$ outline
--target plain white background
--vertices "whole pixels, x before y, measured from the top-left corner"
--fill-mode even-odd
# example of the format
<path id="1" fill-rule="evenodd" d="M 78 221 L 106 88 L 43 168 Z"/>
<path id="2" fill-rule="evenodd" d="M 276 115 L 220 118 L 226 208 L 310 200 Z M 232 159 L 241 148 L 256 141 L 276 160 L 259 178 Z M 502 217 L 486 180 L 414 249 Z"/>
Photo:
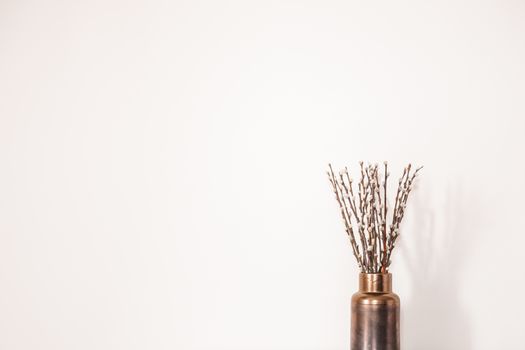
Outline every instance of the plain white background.
<path id="1" fill-rule="evenodd" d="M 393 259 L 394 288 L 402 300 L 402 347 L 407 350 L 524 350 L 525 305 L 521 297 L 525 284 L 524 180 L 525 84 L 525 3 L 518 1 L 17 1 L 0 1 L 0 350 L 31 349 L 323 350 L 349 348 L 349 300 L 357 285 L 357 271 L 325 173 L 328 161 L 356 170 L 358 161 L 389 162 L 395 179 L 408 161 L 425 167 L 408 206 L 400 244 Z"/>

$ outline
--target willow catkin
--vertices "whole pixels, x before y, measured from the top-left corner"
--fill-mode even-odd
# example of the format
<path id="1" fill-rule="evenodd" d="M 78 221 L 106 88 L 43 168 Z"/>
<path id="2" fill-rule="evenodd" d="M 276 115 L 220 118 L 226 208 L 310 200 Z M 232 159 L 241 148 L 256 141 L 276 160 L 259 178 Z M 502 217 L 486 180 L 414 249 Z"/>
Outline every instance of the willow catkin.
<path id="1" fill-rule="evenodd" d="M 391 262 L 390 258 L 399 234 L 399 227 L 404 216 L 409 196 L 413 188 L 415 178 L 422 167 L 412 170 L 412 165 L 408 164 L 404 169 L 401 177 L 398 182 L 394 204 L 389 218 L 389 214 L 387 198 L 387 187 L 389 175 L 387 162 L 384 162 L 384 174 L 380 174 L 379 164 L 369 165 L 359 162 L 361 178 L 357 182 L 357 191 L 354 193 L 354 181 L 350 176 L 347 167 L 343 168 L 336 176 L 330 163 L 327 174 L 338 205 L 342 220 L 354 254 L 362 273 L 387 273 Z"/>

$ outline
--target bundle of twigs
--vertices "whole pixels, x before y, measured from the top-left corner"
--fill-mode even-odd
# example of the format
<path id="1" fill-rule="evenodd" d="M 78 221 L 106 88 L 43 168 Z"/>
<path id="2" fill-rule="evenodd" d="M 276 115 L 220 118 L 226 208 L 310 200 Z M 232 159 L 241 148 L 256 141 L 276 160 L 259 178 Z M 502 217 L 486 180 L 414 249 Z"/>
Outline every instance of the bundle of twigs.
<path id="1" fill-rule="evenodd" d="M 408 198 L 413 186 L 414 180 L 422 166 L 412 171 L 411 163 L 405 167 L 402 175 L 398 182 L 398 186 L 396 194 L 394 207 L 390 215 L 387 200 L 387 184 L 389 176 L 387 162 L 384 162 L 384 174 L 380 175 L 380 170 L 378 164 L 365 166 L 360 161 L 360 169 L 361 177 L 357 184 L 357 191 L 354 193 L 354 181 L 350 176 L 346 166 L 336 177 L 330 163 L 327 173 L 339 206 L 346 232 L 349 238 L 354 255 L 362 273 L 386 273 L 391 263 L 391 255 L 398 237 L 400 224 L 404 216 Z"/>

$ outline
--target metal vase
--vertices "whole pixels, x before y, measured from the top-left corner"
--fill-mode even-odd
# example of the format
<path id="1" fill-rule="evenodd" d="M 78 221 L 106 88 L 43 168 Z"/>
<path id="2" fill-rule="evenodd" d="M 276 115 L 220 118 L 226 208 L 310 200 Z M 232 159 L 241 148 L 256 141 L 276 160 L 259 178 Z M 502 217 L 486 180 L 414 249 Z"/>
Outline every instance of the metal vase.
<path id="1" fill-rule="evenodd" d="M 400 300 L 398 296 L 392 292 L 392 277 L 390 273 L 380 274 L 382 273 L 372 274 L 361 273 L 359 276 L 359 291 L 352 296 L 351 309 L 351 350 L 400 350 Z"/>

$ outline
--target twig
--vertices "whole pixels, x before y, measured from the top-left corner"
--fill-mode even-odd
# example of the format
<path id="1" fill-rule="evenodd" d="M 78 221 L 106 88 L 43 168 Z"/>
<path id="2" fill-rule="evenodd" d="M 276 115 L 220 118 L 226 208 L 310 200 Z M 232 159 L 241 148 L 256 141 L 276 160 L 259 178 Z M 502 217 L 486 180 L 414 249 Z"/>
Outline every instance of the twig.
<path id="1" fill-rule="evenodd" d="M 404 217 L 408 199 L 413 187 L 414 180 L 422 167 L 417 168 L 411 174 L 412 168 L 411 163 L 406 166 L 401 177 L 398 182 L 394 206 L 392 210 L 390 227 L 387 223 L 388 219 L 387 184 L 389 176 L 387 162 L 384 162 L 383 184 L 380 180 L 379 168 L 378 164 L 365 166 L 360 162 L 361 179 L 357 182 L 358 199 L 354 196 L 353 181 L 346 167 L 339 173 L 339 179 L 335 174 L 330 163 L 327 173 L 340 210 L 343 223 L 361 272 L 368 273 L 387 273 L 391 262 L 391 255 L 398 237 L 401 222 Z M 356 223 L 360 242 L 358 243 L 354 229 Z"/>

